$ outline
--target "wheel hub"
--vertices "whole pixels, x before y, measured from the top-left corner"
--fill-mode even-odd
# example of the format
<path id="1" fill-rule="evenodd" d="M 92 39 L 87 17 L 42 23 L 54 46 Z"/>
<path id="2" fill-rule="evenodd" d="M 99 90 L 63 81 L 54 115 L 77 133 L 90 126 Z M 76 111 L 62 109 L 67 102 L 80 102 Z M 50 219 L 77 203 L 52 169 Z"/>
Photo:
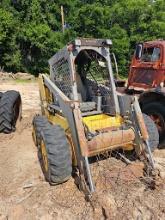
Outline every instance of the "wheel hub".
<path id="1" fill-rule="evenodd" d="M 48 161 L 46 149 L 44 141 L 42 139 L 41 144 L 41 152 L 43 165 L 46 172 L 48 171 Z"/>

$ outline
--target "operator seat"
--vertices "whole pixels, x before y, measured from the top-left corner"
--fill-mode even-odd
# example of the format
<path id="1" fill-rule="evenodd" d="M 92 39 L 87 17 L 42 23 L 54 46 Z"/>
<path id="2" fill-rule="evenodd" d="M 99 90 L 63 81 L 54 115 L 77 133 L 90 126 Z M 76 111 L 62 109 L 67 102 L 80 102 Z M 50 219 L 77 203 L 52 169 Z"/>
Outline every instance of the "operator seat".
<path id="1" fill-rule="evenodd" d="M 85 113 L 90 112 L 89 114 L 95 113 L 100 113 L 100 111 L 98 112 L 97 109 L 97 103 L 95 99 L 94 101 L 94 95 L 92 91 L 92 88 L 89 88 L 89 86 L 86 79 L 83 84 L 81 77 L 77 72 L 76 74 L 77 89 L 78 93 L 78 98 L 80 102 L 80 108 L 81 112 Z"/>

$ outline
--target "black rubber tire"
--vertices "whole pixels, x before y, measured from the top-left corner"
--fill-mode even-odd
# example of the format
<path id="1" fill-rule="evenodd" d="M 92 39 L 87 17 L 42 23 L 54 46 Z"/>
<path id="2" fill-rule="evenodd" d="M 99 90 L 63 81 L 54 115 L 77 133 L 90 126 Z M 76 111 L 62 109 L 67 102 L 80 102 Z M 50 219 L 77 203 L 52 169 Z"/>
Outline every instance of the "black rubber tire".
<path id="1" fill-rule="evenodd" d="M 35 139 L 36 143 L 35 143 L 38 148 L 39 146 L 39 145 L 41 138 L 41 133 L 42 129 L 48 126 L 49 126 L 50 123 L 49 122 L 45 116 L 37 115 L 33 118 L 33 122 L 32 122 L 34 130 L 35 130 L 35 134 L 32 135 L 35 135 Z"/>
<path id="2" fill-rule="evenodd" d="M 7 134 L 12 132 L 15 131 L 16 128 L 15 128 L 17 120 L 20 114 L 21 108 L 21 97 L 19 92 L 12 90 L 4 93 L 3 94 L 0 100 L 0 132 L 7 133 Z"/>
<path id="3" fill-rule="evenodd" d="M 152 152 L 158 147 L 159 143 L 159 135 L 158 130 L 153 120 L 147 115 L 143 113 L 143 116 L 145 124 L 146 125 L 149 137 L 149 143 L 151 151 Z"/>
<path id="4" fill-rule="evenodd" d="M 70 149 L 64 130 L 58 125 L 53 125 L 49 124 L 48 126 L 44 127 L 41 131 L 41 141 L 43 141 L 46 149 L 47 155 L 48 165 L 48 169 L 46 170 L 43 164 L 43 159 L 41 151 L 41 146 L 39 149 L 39 157 L 42 169 L 45 176 L 45 178 L 49 183 L 53 185 L 62 183 L 66 181 L 71 177 L 72 169 L 72 163 Z"/>
<path id="5" fill-rule="evenodd" d="M 160 144 L 165 141 L 165 105 L 163 105 L 163 103 L 152 102 L 150 103 L 149 103 L 143 106 L 142 111 L 144 113 L 150 116 L 150 115 L 155 114 L 160 115 L 160 116 L 162 119 L 162 124 L 164 124 L 163 129 L 160 131 L 158 128 L 159 134 L 159 142 Z"/>
<path id="6" fill-rule="evenodd" d="M 0 100 L 1 98 L 3 94 L 4 93 L 0 92 Z"/>

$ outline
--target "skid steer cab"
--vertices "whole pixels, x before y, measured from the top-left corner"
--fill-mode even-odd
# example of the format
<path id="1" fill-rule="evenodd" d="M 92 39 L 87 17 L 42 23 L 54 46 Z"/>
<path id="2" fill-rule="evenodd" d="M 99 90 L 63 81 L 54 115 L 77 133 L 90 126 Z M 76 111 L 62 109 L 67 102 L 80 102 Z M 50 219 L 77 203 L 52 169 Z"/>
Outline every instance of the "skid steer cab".
<path id="1" fill-rule="evenodd" d="M 136 98 L 129 96 L 117 94 L 113 76 L 110 55 L 111 40 L 105 39 L 76 39 L 54 55 L 49 61 L 50 67 L 50 77 L 43 74 L 39 76 L 39 86 L 41 101 L 41 107 L 42 115 L 35 116 L 33 122 L 33 135 L 35 143 L 38 147 L 39 156 L 45 177 L 51 184 L 58 184 L 67 181 L 73 173 L 77 176 L 79 186 L 87 193 L 91 193 L 95 191 L 95 186 L 90 166 L 90 158 L 120 148 L 127 150 L 135 150 L 138 156 L 142 155 L 154 168 L 154 163 L 151 152 L 158 144 L 158 132 L 152 120 L 147 116 L 143 116 Z"/>

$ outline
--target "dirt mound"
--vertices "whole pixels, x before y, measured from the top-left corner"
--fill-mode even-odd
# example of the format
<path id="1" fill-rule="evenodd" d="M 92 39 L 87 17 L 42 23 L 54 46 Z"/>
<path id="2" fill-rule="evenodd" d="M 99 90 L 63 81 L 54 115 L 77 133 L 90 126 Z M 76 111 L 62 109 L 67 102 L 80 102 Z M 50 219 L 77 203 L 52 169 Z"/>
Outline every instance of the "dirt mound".
<path id="1" fill-rule="evenodd" d="M 39 95 L 38 84 L 37 82 L 33 82 L 29 81 L 26 83 L 22 83 L 14 81 L 7 81 L 7 80 L 0 83 L 0 91 L 3 92 L 4 92 L 8 90 L 15 90 L 20 92 L 22 101 L 22 109 L 24 114 L 26 114 L 25 110 L 34 109 L 34 113 L 40 109 L 40 100 Z"/>
<path id="2" fill-rule="evenodd" d="M 28 73 L 24 73 L 20 72 L 14 74 L 12 73 L 4 72 L 0 72 L 0 79 L 1 81 L 16 80 L 16 79 L 21 80 L 34 80 L 35 78 L 34 76 Z"/>
<path id="3" fill-rule="evenodd" d="M 14 77 L 17 79 L 26 80 L 33 80 L 36 78 L 34 76 L 28 73 L 25 73 L 19 72 L 15 74 L 14 73 Z"/>

